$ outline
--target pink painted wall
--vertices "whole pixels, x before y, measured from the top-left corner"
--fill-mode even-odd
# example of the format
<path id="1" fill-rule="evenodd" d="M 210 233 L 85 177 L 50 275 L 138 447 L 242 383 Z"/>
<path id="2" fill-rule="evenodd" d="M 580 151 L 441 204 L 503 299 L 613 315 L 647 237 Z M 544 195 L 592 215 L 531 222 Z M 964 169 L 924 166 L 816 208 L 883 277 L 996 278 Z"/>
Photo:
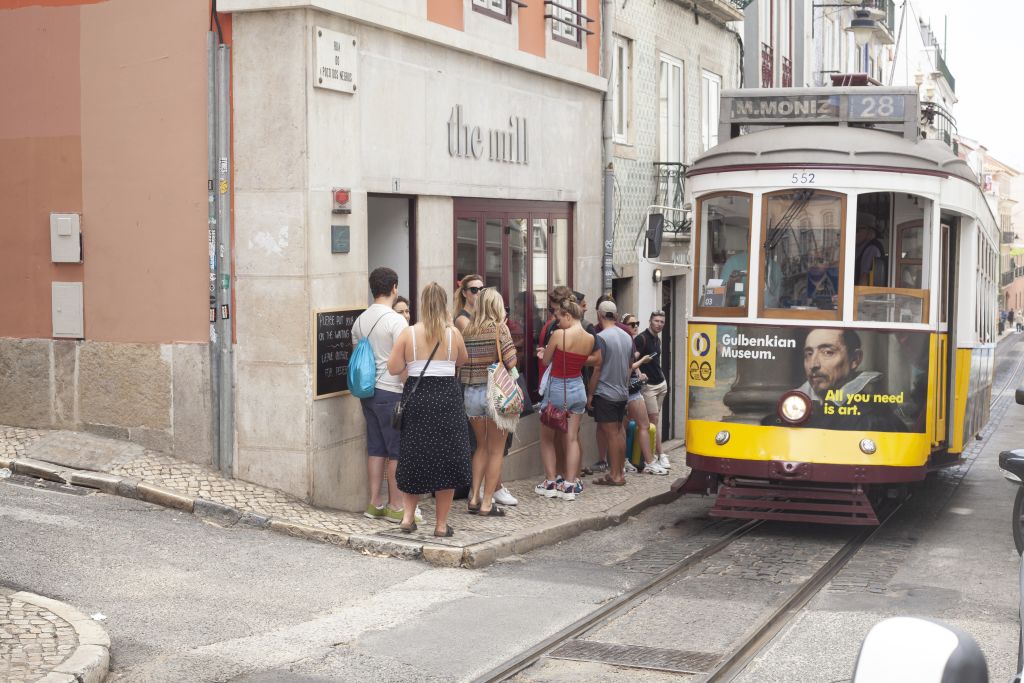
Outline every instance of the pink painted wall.
<path id="1" fill-rule="evenodd" d="M 207 0 L 113 0 L 79 3 L 52 0 L 41 7 L 0 0 L 0 80 L 7 96 L 0 98 L 0 240 L 4 245 L 0 275 L 0 336 L 50 337 L 50 283 L 55 280 L 84 282 L 86 339 L 131 342 L 206 341 L 208 306 L 206 158 L 206 39 L 209 5 Z M 50 264 L 48 222 L 49 211 L 77 211 L 83 213 L 84 265 Z"/>

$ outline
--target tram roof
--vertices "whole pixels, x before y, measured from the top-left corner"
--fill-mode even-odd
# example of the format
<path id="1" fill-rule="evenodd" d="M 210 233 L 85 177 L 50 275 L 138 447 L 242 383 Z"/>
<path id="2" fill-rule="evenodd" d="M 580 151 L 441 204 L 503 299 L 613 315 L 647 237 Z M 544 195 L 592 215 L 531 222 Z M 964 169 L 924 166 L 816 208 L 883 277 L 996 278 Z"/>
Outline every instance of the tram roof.
<path id="1" fill-rule="evenodd" d="M 697 158 L 686 173 L 690 175 L 726 170 L 755 170 L 761 167 L 813 167 L 893 169 L 897 171 L 935 173 L 958 177 L 974 184 L 979 181 L 965 161 L 957 157 L 947 145 L 937 140 L 908 140 L 892 133 L 851 126 L 811 125 L 771 128 L 739 136 L 715 146 Z"/>

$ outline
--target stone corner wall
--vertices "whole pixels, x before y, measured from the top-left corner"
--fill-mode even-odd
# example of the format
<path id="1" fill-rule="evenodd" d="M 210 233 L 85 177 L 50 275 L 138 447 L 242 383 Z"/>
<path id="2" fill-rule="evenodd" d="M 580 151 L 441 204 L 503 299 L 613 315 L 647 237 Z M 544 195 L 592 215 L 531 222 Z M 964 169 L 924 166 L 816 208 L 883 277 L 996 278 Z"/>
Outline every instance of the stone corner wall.
<path id="1" fill-rule="evenodd" d="M 0 424 L 38 428 L 77 430 L 130 441 L 200 464 L 213 463 L 209 352 L 206 344 L 143 344 L 61 340 L 0 338 Z"/>

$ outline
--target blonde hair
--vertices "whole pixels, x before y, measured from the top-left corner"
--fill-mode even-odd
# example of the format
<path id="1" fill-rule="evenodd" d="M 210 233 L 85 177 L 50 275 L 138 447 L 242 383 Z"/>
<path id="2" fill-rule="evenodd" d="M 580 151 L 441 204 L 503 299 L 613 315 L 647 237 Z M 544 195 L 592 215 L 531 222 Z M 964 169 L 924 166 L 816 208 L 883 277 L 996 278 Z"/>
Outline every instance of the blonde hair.
<path id="1" fill-rule="evenodd" d="M 466 303 L 465 289 L 468 284 L 473 281 L 480 281 L 483 285 L 483 277 L 478 274 L 468 274 L 459 280 L 458 286 L 454 295 L 454 302 L 453 315 L 457 316 L 461 310 L 465 309 Z"/>
<path id="2" fill-rule="evenodd" d="M 500 293 L 495 288 L 488 288 L 479 293 L 471 319 L 463 334 L 467 337 L 480 335 L 501 324 L 505 319 L 504 301 Z"/>
<path id="3" fill-rule="evenodd" d="M 447 308 L 447 295 L 444 289 L 436 282 L 429 282 L 421 292 L 420 313 L 421 321 L 425 329 L 428 340 L 437 342 L 441 340 L 445 329 L 451 325 Z"/>
<path id="4" fill-rule="evenodd" d="M 582 320 L 583 314 L 582 308 L 578 304 L 575 295 L 570 293 L 569 296 L 561 300 L 556 307 L 556 311 L 559 310 L 570 315 L 577 321 Z"/>

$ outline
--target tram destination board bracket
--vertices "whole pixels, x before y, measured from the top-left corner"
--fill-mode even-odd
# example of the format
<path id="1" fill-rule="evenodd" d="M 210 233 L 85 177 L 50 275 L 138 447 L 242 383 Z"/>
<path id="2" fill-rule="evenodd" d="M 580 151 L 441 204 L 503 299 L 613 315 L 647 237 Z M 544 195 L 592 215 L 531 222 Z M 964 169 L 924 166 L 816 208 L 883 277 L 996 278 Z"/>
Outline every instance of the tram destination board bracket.
<path id="1" fill-rule="evenodd" d="M 754 129 L 805 124 L 809 125 L 832 124 L 840 126 L 865 126 L 889 131 L 915 141 L 920 136 L 920 115 L 918 94 L 916 88 L 865 86 L 864 87 L 788 88 L 781 93 L 775 89 L 723 90 L 721 101 L 720 139 L 730 139 L 739 136 L 741 125 Z"/>

